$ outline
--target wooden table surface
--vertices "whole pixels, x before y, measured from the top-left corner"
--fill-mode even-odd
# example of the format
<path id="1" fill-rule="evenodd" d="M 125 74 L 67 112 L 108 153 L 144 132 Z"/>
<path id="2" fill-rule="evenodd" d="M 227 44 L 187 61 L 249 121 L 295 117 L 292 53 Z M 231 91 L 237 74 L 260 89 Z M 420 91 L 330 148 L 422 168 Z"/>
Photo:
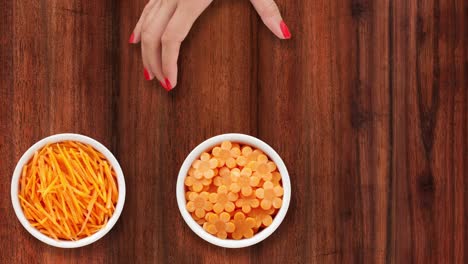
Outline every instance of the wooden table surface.
<path id="1" fill-rule="evenodd" d="M 294 37 L 288 41 L 279 41 L 263 25 L 247 0 L 216 0 L 199 18 L 182 46 L 179 63 L 180 74 L 177 88 L 169 94 L 156 83 L 144 79 L 139 47 L 126 43 L 146 1 L 92 0 L 0 0 L 0 263 L 7 263 L 276 263 L 468 263 L 468 175 L 467 28 L 468 8 L 465 0 L 381 0 L 377 1 L 357 0 L 329 1 L 325 0 L 277 1 Z M 10 198 L 10 181 L 15 164 L 27 148 L 41 138 L 61 132 L 83 133 L 99 140 L 115 154 L 125 173 L 127 192 L 125 207 L 117 225 L 102 240 L 84 248 L 68 250 L 49 247 L 32 237 L 20 224 L 13 211 Z M 285 220 L 278 230 L 263 243 L 244 249 L 224 249 L 209 244 L 195 235 L 184 222 L 177 208 L 175 190 L 177 173 L 186 155 L 198 144 L 209 137 L 227 132 L 240 132 L 255 136 L 267 142 L 281 155 L 289 169 L 292 185 L 292 200 Z"/>

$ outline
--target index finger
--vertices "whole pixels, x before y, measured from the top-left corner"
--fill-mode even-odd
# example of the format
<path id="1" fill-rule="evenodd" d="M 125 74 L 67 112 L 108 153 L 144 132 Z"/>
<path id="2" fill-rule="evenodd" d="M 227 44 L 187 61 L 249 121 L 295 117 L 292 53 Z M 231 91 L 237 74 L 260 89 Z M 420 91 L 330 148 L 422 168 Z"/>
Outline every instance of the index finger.
<path id="1" fill-rule="evenodd" d="M 162 70 L 165 76 L 165 85 L 169 91 L 177 85 L 177 78 L 178 72 L 177 63 L 181 44 L 188 34 L 193 24 L 201 13 L 208 7 L 212 0 L 204 0 L 195 2 L 187 3 L 178 6 L 169 22 L 161 39 L 162 47 Z"/>
<path id="2" fill-rule="evenodd" d="M 281 15 L 278 7 L 276 3 L 272 0 L 251 0 L 251 2 L 261 18 L 264 23 L 278 38 L 283 39 L 291 39 L 291 34 L 287 26 L 284 22 Z"/>

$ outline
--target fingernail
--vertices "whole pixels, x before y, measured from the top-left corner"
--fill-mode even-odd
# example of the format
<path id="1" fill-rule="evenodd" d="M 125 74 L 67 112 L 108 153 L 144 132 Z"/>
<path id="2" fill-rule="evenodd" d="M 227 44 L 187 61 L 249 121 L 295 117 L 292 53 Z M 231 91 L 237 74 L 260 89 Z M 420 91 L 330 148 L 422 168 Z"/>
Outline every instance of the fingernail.
<path id="1" fill-rule="evenodd" d="M 168 91 L 172 90 L 173 87 L 172 86 L 168 78 L 165 78 L 165 86 L 164 88 Z"/>
<path id="2" fill-rule="evenodd" d="M 130 36 L 129 40 L 127 41 L 132 44 L 134 43 L 134 39 L 135 37 L 133 32 Z"/>
<path id="3" fill-rule="evenodd" d="M 280 23 L 280 27 L 282 32 L 285 39 L 289 39 L 291 38 L 291 34 L 287 26 L 284 22 L 285 21 L 281 21 Z"/>
<path id="4" fill-rule="evenodd" d="M 164 84 L 161 80 L 160 82 L 161 86 L 165 89 L 167 90 L 165 83 Z"/>
<path id="5" fill-rule="evenodd" d="M 149 81 L 150 79 L 151 81 L 151 76 L 147 69 L 145 67 L 144 69 L 144 73 L 145 79 Z"/>

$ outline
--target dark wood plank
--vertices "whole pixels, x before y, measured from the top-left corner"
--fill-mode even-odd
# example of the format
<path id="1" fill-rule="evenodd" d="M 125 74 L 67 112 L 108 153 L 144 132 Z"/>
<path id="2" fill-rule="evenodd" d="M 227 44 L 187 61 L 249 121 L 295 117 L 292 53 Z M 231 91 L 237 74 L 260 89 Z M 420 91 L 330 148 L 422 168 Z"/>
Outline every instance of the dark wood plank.
<path id="1" fill-rule="evenodd" d="M 462 263 L 467 258 L 461 248 L 466 247 L 466 210 L 467 192 L 460 189 L 461 178 L 467 175 L 466 162 L 467 157 L 466 128 L 466 64 L 459 61 L 459 56 L 466 56 L 466 28 L 463 22 L 466 18 L 466 12 L 461 9 L 460 2 L 433 1 L 396 1 L 393 13 L 394 18 L 392 28 L 393 32 L 394 62 L 392 69 L 394 76 L 393 120 L 394 134 L 393 206 L 393 259 L 396 263 L 409 260 L 420 263 Z M 465 111 L 460 108 L 460 102 L 464 102 Z"/>
<path id="2" fill-rule="evenodd" d="M 209 137 L 222 133 L 237 132 L 255 134 L 256 128 L 255 118 L 257 109 L 256 102 L 256 49 L 251 48 L 256 44 L 256 33 L 251 25 L 256 19 L 249 3 L 241 1 L 220 1 L 212 4 L 195 24 L 187 39 L 183 44 L 179 59 L 180 71 L 178 86 L 168 94 L 157 82 L 148 82 L 144 80 L 139 45 L 127 45 L 124 37 L 120 41 L 122 62 L 119 69 L 120 83 L 120 94 L 118 120 L 118 156 L 125 172 L 129 194 L 122 217 L 122 233 L 118 234 L 117 245 L 113 254 L 113 260 L 127 262 L 135 261 L 175 262 L 185 261 L 197 263 L 202 262 L 220 263 L 227 257 L 240 262 L 248 261 L 250 249 L 236 250 L 220 249 L 205 242 L 191 231 L 180 216 L 174 194 L 178 171 L 187 154 L 197 145 Z M 139 1 L 138 4 L 122 3 L 121 7 L 120 36 L 127 36 L 131 33 L 146 1 Z M 237 21 L 235 26 L 228 26 L 231 21 Z M 140 221 L 137 217 L 143 217 Z"/>
<path id="3" fill-rule="evenodd" d="M 331 48 L 330 13 L 333 4 L 327 1 L 303 2 L 296 6 L 291 2 L 282 1 L 282 10 L 284 10 L 284 18 L 291 28 L 293 36 L 290 41 L 278 41 L 260 24 L 261 43 L 259 74 L 259 108 L 259 134 L 281 154 L 290 172 L 293 193 L 290 210 L 284 223 L 274 235 L 266 242 L 258 246 L 260 254 L 255 257 L 257 261 L 267 258 L 275 259 L 279 262 L 301 263 L 319 261 L 326 263 L 336 258 L 335 221 L 321 221 L 335 218 L 336 200 L 330 198 L 333 191 L 334 167 L 332 163 L 333 149 L 333 119 L 332 115 L 333 101 L 331 82 Z M 310 11 L 310 15 L 301 15 L 295 19 L 295 14 L 300 14 L 306 10 Z"/>
<path id="4" fill-rule="evenodd" d="M 111 53 L 112 49 L 112 32 L 111 27 L 112 1 L 102 1 L 98 3 L 91 1 L 1 1 L 0 8 L 2 13 L 1 62 L 1 126 L 0 143 L 2 186 L 1 212 L 2 218 L 0 263 L 26 263 L 31 262 L 52 263 L 69 262 L 73 263 L 90 262 L 103 262 L 106 256 L 106 249 L 111 241 L 109 236 L 89 247 L 72 250 L 63 250 L 47 246 L 33 237 L 22 227 L 14 214 L 10 200 L 10 182 L 13 169 L 21 155 L 36 141 L 51 134 L 66 132 L 82 133 L 95 138 L 110 147 L 112 138 L 113 68 Z"/>
<path id="5" fill-rule="evenodd" d="M 349 1 L 345 4 L 325 1 L 312 1 L 296 7 L 289 5 L 285 9 L 296 15 L 301 10 L 313 10 L 311 14 L 296 20 L 296 36 L 291 44 L 273 45 L 271 39 L 265 38 L 261 45 L 266 47 L 261 55 L 262 80 L 267 80 L 261 90 L 263 112 L 268 115 L 261 124 L 262 130 L 284 152 L 292 174 L 295 197 L 288 224 L 281 229 L 284 233 L 275 240 L 275 258 L 283 261 L 328 263 L 333 262 L 382 262 L 385 256 L 386 237 L 384 231 L 387 225 L 389 158 L 389 115 L 390 109 L 388 87 L 388 16 L 379 14 L 376 10 L 388 10 L 388 2 L 374 3 L 359 1 Z M 291 241 L 280 239 L 289 235 L 297 238 L 295 247 L 287 247 Z M 266 245 L 264 254 L 258 256 L 259 261 L 272 253 Z M 282 73 L 270 78 L 271 72 Z M 276 56 L 268 56 L 272 49 Z M 295 145 L 293 152 L 286 150 Z M 271 129 L 272 119 L 276 129 Z M 311 36 L 305 41 L 302 36 Z"/>
<path id="6" fill-rule="evenodd" d="M 3 34 L 0 34 L 0 62 L 2 65 L 2 70 L 0 70 L 0 162 L 0 187 L 2 191 L 0 193 L 0 213 L 2 220 L 0 223 L 0 245 L 3 252 L 17 252 L 15 244 L 24 243 L 21 235 L 12 235 L 12 233 L 17 234 L 23 232 L 12 209 L 10 195 L 10 184 L 9 180 L 12 173 L 14 164 L 16 161 L 14 155 L 14 143 L 13 145 L 14 135 L 10 132 L 14 128 L 13 113 L 13 105 L 12 103 L 14 94 L 13 83 L 14 82 L 13 75 L 14 71 L 13 64 L 13 52 L 14 48 L 12 35 L 13 36 L 13 1 L 1 1 L 0 6 L 1 13 L 0 20 L 0 29 Z M 5 263 L 11 262 L 14 260 L 12 256 L 4 253 L 0 253 L 0 262 Z M 31 250 L 24 250 L 24 256 L 30 255 Z M 21 255 L 16 258 L 17 261 L 24 260 Z M 6 244 L 4 241 L 10 241 Z"/>

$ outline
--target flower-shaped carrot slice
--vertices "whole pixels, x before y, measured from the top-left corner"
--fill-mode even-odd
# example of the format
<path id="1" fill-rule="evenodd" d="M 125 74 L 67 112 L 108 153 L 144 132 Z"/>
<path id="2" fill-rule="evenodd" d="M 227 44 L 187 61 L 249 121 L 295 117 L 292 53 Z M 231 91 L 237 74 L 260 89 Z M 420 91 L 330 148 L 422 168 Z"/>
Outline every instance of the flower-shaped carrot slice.
<path id="1" fill-rule="evenodd" d="M 232 238 L 238 240 L 244 238 L 251 238 L 254 234 L 253 228 L 255 227 L 255 221 L 256 220 L 251 217 L 247 217 L 241 212 L 237 212 L 234 216 L 233 222 L 235 226 L 235 230 L 232 234 Z"/>
<path id="2" fill-rule="evenodd" d="M 258 228 L 263 225 L 263 226 L 267 227 L 267 226 L 271 225 L 272 221 L 273 221 L 272 214 L 273 214 L 275 210 L 272 208 L 268 210 L 265 210 L 261 208 L 253 208 L 249 214 L 250 217 L 254 218 L 256 222 L 255 224 L 255 228 Z"/>
<path id="3" fill-rule="evenodd" d="M 253 150 L 251 147 L 247 146 L 246 146 L 242 148 L 241 152 L 242 156 L 246 157 L 247 158 L 247 162 L 252 161 L 256 161 L 258 156 L 259 155 L 264 153 L 258 149 Z"/>
<path id="4" fill-rule="evenodd" d="M 185 194 L 185 199 L 188 200 L 190 195 L 192 192 L 193 191 L 186 191 Z"/>
<path id="5" fill-rule="evenodd" d="M 263 188 L 260 188 L 256 189 L 255 194 L 257 198 L 261 199 L 260 206 L 265 210 L 272 208 L 272 207 L 277 209 L 281 207 L 282 203 L 282 199 L 279 197 L 282 197 L 284 192 L 282 187 L 280 186 L 274 186 L 272 182 L 268 181 L 267 181 L 263 184 Z"/>
<path id="6" fill-rule="evenodd" d="M 204 225 L 202 224 L 206 223 L 206 219 L 204 218 L 207 216 L 200 218 L 195 215 L 195 213 L 191 213 L 192 218 L 200 225 Z"/>
<path id="7" fill-rule="evenodd" d="M 236 143 L 232 143 L 231 150 L 231 154 L 234 159 L 241 155 L 241 152 L 240 145 Z"/>
<path id="8" fill-rule="evenodd" d="M 253 208 L 257 208 L 260 204 L 259 200 L 257 198 L 253 192 L 250 196 L 245 196 L 241 195 L 241 197 L 235 203 L 237 207 L 242 208 L 242 211 L 245 213 L 249 213 L 252 209 Z"/>
<path id="9" fill-rule="evenodd" d="M 193 176 L 194 171 L 192 168 L 190 171 L 189 169 L 189 174 L 185 179 L 185 185 L 188 186 L 191 191 L 197 192 L 201 192 L 205 186 L 209 186 L 211 184 L 212 180 L 213 179 L 209 179 L 202 177 L 201 179 L 197 179 L 197 178 Z"/>
<path id="10" fill-rule="evenodd" d="M 252 154 L 253 150 L 250 146 L 244 146 L 243 148 L 242 146 L 241 152 L 242 156 L 247 157 L 251 154 Z"/>
<path id="11" fill-rule="evenodd" d="M 271 181 L 272 177 L 272 172 L 276 170 L 276 166 L 274 162 L 270 161 L 269 161 L 267 156 L 263 154 L 259 154 L 261 155 L 258 155 L 257 160 L 255 161 L 250 162 L 247 166 L 251 168 L 254 171 L 254 175 L 266 181 Z"/>
<path id="12" fill-rule="evenodd" d="M 276 172 L 272 172 L 272 177 L 270 181 L 275 185 L 275 186 L 280 185 L 281 178 L 281 174 L 279 172 L 275 171 Z"/>
<path id="13" fill-rule="evenodd" d="M 186 206 L 188 211 L 192 213 L 193 211 L 198 218 L 203 218 L 205 215 L 207 211 L 211 211 L 213 206 L 211 202 L 209 200 L 209 194 L 206 192 L 199 193 L 193 192 L 189 195 L 189 200 Z"/>
<path id="14" fill-rule="evenodd" d="M 212 151 L 213 156 L 217 159 L 218 163 L 218 167 L 222 167 L 225 165 L 229 168 L 233 168 L 236 166 L 236 162 L 235 158 L 237 158 L 240 154 L 240 150 L 237 148 L 232 148 L 232 143 L 228 141 L 224 141 L 226 142 L 222 142 L 221 147 L 214 147 Z"/>
<path id="15" fill-rule="evenodd" d="M 211 193 L 209 197 L 210 202 L 214 204 L 213 207 L 213 211 L 217 213 L 221 213 L 223 211 L 230 212 L 234 211 L 235 207 L 234 203 L 232 203 L 238 199 L 238 195 L 237 193 L 229 192 L 227 187 L 225 185 L 221 185 L 223 186 L 218 187 L 217 193 Z"/>
<path id="16" fill-rule="evenodd" d="M 237 180 L 240 176 L 240 169 L 236 168 L 232 168 L 234 169 L 230 170 L 229 175 L 225 174 L 225 172 L 223 172 L 223 174 L 224 176 L 219 175 L 223 178 L 218 178 L 216 183 L 214 184 L 226 185 L 230 191 L 232 191 L 233 183 L 237 182 Z M 234 188 L 236 193 L 240 191 L 235 188 L 238 188 L 234 186 Z"/>
<path id="17" fill-rule="evenodd" d="M 208 232 L 213 235 L 215 235 L 220 238 L 225 239 L 227 238 L 227 234 L 230 233 L 234 232 L 235 228 L 235 227 L 234 223 L 230 222 L 231 217 L 229 213 L 224 212 L 218 215 L 213 213 L 208 213 L 205 218 L 207 222 L 203 223 L 203 228 Z"/>
<path id="18" fill-rule="evenodd" d="M 246 165 L 247 163 L 247 158 L 244 156 L 241 155 L 236 158 L 236 163 L 237 165 L 242 167 Z"/>
<path id="19" fill-rule="evenodd" d="M 264 153 L 258 149 L 254 150 L 249 146 L 244 146 L 241 151 L 241 155 L 237 157 L 236 162 L 239 166 L 246 166 L 249 162 L 254 161 L 256 161 L 258 156 Z"/>
<path id="20" fill-rule="evenodd" d="M 249 168 L 243 168 L 238 178 L 233 178 L 233 182 L 234 181 L 231 185 L 230 190 L 237 193 L 237 192 L 241 191 L 242 195 L 247 196 L 251 195 L 253 191 L 252 187 L 258 186 L 260 180 L 257 176 L 252 176 L 252 170 Z M 231 175 L 233 173 L 234 169 L 231 171 Z"/>
<path id="21" fill-rule="evenodd" d="M 215 186 L 219 186 L 223 185 L 230 186 L 232 182 L 231 177 L 231 173 L 230 169 L 226 167 L 223 167 L 219 169 L 219 175 L 217 176 L 213 179 L 213 183 Z"/>
<path id="22" fill-rule="evenodd" d="M 281 178 L 282 180 L 281 174 L 277 171 L 275 171 L 271 173 L 272 176 L 270 180 L 265 180 L 262 178 L 258 186 L 263 186 L 263 184 L 267 181 L 271 181 L 275 187 L 276 186 L 280 185 L 281 187 Z"/>
<path id="23" fill-rule="evenodd" d="M 211 158 L 210 154 L 206 153 L 201 154 L 200 159 L 195 161 L 191 166 L 195 169 L 194 173 L 194 177 L 198 179 L 200 179 L 203 177 L 210 179 L 214 177 L 215 175 L 215 170 L 213 169 L 217 168 L 218 164 L 218 160 L 214 158 Z"/>

